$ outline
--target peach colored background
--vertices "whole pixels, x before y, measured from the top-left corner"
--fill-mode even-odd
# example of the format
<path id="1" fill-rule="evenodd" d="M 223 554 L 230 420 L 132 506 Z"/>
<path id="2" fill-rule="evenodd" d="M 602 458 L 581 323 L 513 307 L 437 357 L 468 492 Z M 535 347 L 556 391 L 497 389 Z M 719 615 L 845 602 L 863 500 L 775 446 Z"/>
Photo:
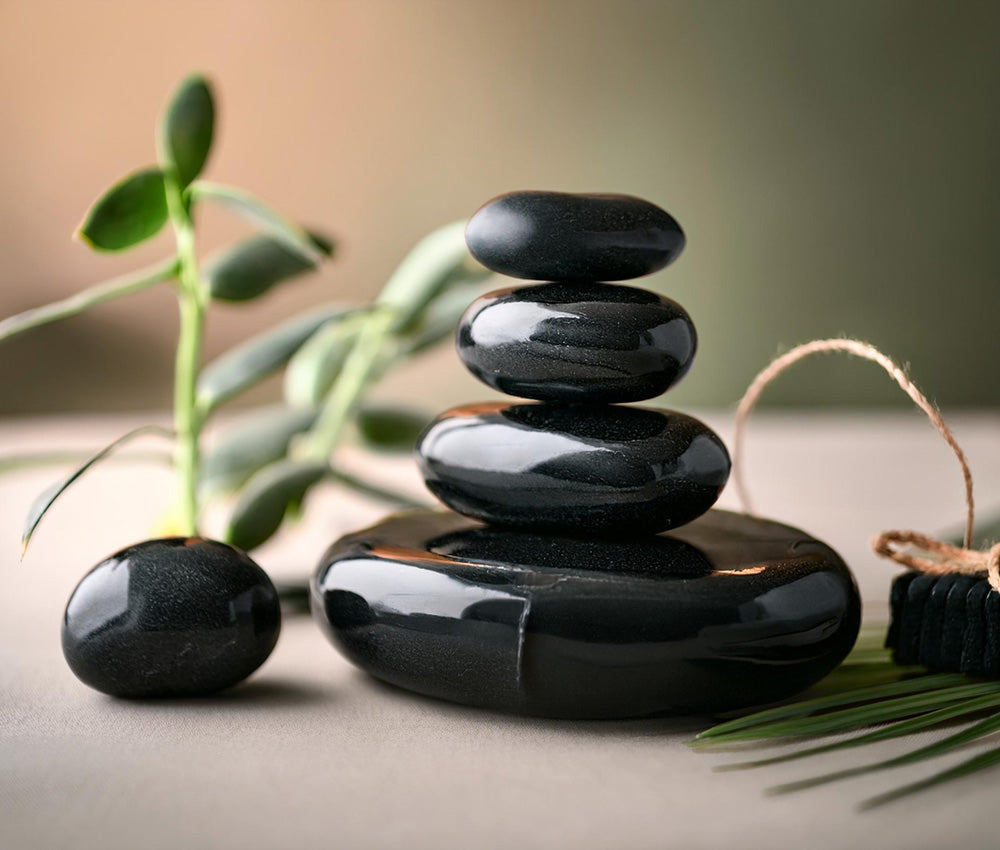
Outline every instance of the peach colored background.
<path id="1" fill-rule="evenodd" d="M 341 239 L 341 256 L 322 274 L 246 307 L 220 307 L 210 319 L 210 354 L 280 317 L 325 299 L 371 297 L 412 242 L 438 224 L 468 216 L 483 200 L 512 188 L 625 191 L 646 196 L 673 211 L 689 233 L 687 253 L 649 283 L 683 302 L 700 326 L 702 345 L 696 368 L 669 404 L 728 405 L 779 346 L 838 332 L 865 337 L 911 365 L 919 382 L 941 402 L 952 406 L 1000 403 L 997 358 L 1000 109 L 1000 5 L 974 2 L 573 2 L 382 0 L 327 2 L 4 1 L 0 5 L 0 254 L 3 258 L 0 316 L 21 310 L 157 258 L 171 247 L 166 234 L 132 256 L 97 256 L 68 239 L 90 201 L 123 173 L 153 159 L 153 125 L 172 87 L 190 69 L 209 72 L 220 94 L 220 129 L 208 176 L 244 186 L 306 223 L 324 226 Z M 167 407 L 175 308 L 167 291 L 147 293 L 0 347 L 0 411 Z M 904 402 L 874 367 L 838 362 L 803 366 L 768 393 L 772 402 Z M 484 395 L 446 348 L 385 384 L 385 395 L 419 392 L 429 406 Z M 207 250 L 244 231 L 243 225 L 214 210 L 204 216 L 201 243 Z"/>

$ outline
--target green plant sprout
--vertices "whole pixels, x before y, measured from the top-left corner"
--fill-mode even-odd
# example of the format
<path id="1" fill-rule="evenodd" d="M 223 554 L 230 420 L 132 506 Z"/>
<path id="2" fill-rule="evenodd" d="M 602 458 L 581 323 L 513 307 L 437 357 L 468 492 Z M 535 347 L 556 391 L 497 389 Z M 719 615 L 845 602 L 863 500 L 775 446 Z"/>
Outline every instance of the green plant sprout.
<path id="1" fill-rule="evenodd" d="M 104 252 L 125 251 L 158 234 L 169 222 L 175 236 L 175 255 L 157 264 L 88 289 L 59 302 L 36 308 L 0 322 L 0 341 L 43 324 L 73 316 L 100 304 L 163 284 L 174 287 L 180 315 L 173 398 L 173 429 L 148 424 L 117 438 L 39 496 L 29 511 L 22 540 L 25 549 L 46 511 L 73 482 L 134 438 L 148 434 L 172 438 L 177 495 L 160 529 L 184 536 L 197 536 L 206 504 L 222 495 L 237 495 L 224 540 L 248 551 L 269 539 L 317 483 L 328 479 L 393 504 L 414 504 L 413 500 L 339 469 L 330 460 L 352 422 L 371 447 L 391 450 L 413 442 L 425 419 L 411 410 L 363 405 L 365 394 L 388 369 L 451 336 L 461 314 L 489 273 L 467 255 L 460 224 L 447 225 L 418 243 L 371 305 L 324 304 L 247 340 L 204 367 L 201 362 L 206 312 L 213 302 L 242 302 L 261 297 L 278 285 L 313 270 L 333 255 L 334 244 L 328 237 L 295 224 L 244 190 L 201 179 L 214 136 L 215 108 L 211 87 L 204 77 L 192 74 L 181 83 L 162 116 L 157 137 L 158 164 L 132 172 L 106 191 L 89 210 L 76 235 L 93 249 Z M 224 432 L 203 456 L 202 432 L 212 416 L 224 404 L 282 368 L 285 372 L 284 405 L 255 411 Z M 195 217 L 202 201 L 218 204 L 251 221 L 260 231 L 200 263 L 195 239 Z M 0 471 L 67 459 L 64 454 L 0 459 Z"/>

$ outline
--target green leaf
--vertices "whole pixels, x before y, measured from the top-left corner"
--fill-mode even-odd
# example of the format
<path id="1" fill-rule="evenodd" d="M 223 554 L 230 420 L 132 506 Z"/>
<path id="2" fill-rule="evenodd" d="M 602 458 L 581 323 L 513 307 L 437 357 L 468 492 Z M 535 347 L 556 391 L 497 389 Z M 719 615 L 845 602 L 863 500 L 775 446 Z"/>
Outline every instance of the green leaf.
<path id="1" fill-rule="evenodd" d="M 316 263 L 297 249 L 291 248 L 287 242 L 270 235 L 257 235 L 242 241 L 220 253 L 206 263 L 203 269 L 203 278 L 213 299 L 231 301 L 243 301 L 255 298 L 265 293 L 278 283 L 316 269 Z M 310 234 L 316 239 L 325 238 L 317 234 Z M 325 240 L 324 244 L 332 247 L 332 242 Z"/>
<path id="2" fill-rule="evenodd" d="M 384 406 L 362 406 L 357 415 L 358 429 L 365 442 L 374 448 L 386 451 L 412 451 L 417 440 L 430 422 L 430 417 L 413 410 Z"/>
<path id="3" fill-rule="evenodd" d="M 732 733 L 726 736 L 725 740 L 793 737 L 836 733 L 912 716 L 926 710 L 947 706 L 969 698 L 990 694 L 1000 694 L 1000 682 L 959 685 L 955 687 L 936 689 L 929 692 L 883 700 L 844 710 L 772 723 L 754 727 L 743 733 Z"/>
<path id="4" fill-rule="evenodd" d="M 267 541 L 279 528 L 287 512 L 300 504 L 309 490 L 329 475 L 329 467 L 324 461 L 302 461 L 286 459 L 266 467 L 253 476 L 239 498 L 229 522 L 225 537 L 226 541 L 246 551 L 252 550 Z"/>
<path id="5" fill-rule="evenodd" d="M 956 704 L 908 719 L 895 722 L 870 732 L 847 739 L 762 759 L 721 766 L 715 769 L 722 771 L 761 767 L 785 762 L 907 735 L 936 726 L 954 719 L 1000 706 L 1000 694 L 992 694 L 963 701 Z"/>
<path id="6" fill-rule="evenodd" d="M 175 277 L 178 270 L 177 259 L 167 261 L 89 288 L 66 299 L 29 310 L 0 321 L 0 341 L 27 330 L 58 320 L 76 315 L 89 308 L 110 300 L 138 292 Z"/>
<path id="7" fill-rule="evenodd" d="M 323 236 L 314 235 L 271 209 L 249 192 L 225 185 L 203 181 L 197 181 L 188 188 L 192 200 L 208 199 L 225 206 L 265 229 L 288 246 L 316 263 L 331 255 L 334 246 Z"/>
<path id="8" fill-rule="evenodd" d="M 370 498 L 392 505 L 410 509 L 425 509 L 432 506 L 430 501 L 412 497 L 408 495 L 362 479 L 336 467 L 331 467 L 329 474 L 330 479 Z"/>
<path id="9" fill-rule="evenodd" d="M 478 297 L 491 289 L 493 285 L 470 280 L 452 288 L 445 290 L 428 305 L 407 335 L 405 342 L 405 350 L 408 355 L 415 355 L 433 347 L 443 341 L 454 339 L 458 322 L 471 303 Z"/>
<path id="10" fill-rule="evenodd" d="M 197 393 L 199 411 L 205 416 L 216 407 L 277 370 L 319 329 L 330 322 L 340 321 L 359 312 L 359 308 L 336 305 L 327 306 L 296 317 L 233 348 L 205 367 L 199 379 Z"/>
<path id="11" fill-rule="evenodd" d="M 78 464 L 88 459 L 94 452 L 72 451 L 46 452 L 28 453 L 0 456 L 0 475 L 47 466 Z M 112 457 L 107 460 L 119 460 L 123 462 L 147 462 L 168 465 L 172 464 L 172 455 L 167 452 L 134 452 L 122 457 Z"/>
<path id="12" fill-rule="evenodd" d="M 316 417 L 316 409 L 277 407 L 258 411 L 225 431 L 202 459 L 202 497 L 209 498 L 219 493 L 238 489 L 259 470 L 285 457 L 293 437 L 310 427 Z"/>
<path id="13" fill-rule="evenodd" d="M 459 221 L 440 228 L 422 239 L 402 261 L 376 299 L 376 304 L 390 308 L 395 315 L 392 331 L 403 333 L 411 331 L 425 309 L 444 291 L 463 282 L 485 278 L 490 273 L 474 261 L 466 248 L 464 236 L 465 222 Z"/>
<path id="14" fill-rule="evenodd" d="M 207 80 L 199 75 L 191 75 L 183 81 L 173 96 L 165 112 L 161 126 L 160 142 L 162 154 L 168 164 L 174 171 L 180 187 L 184 188 L 201 173 L 209 154 L 212 142 L 214 126 L 214 109 L 212 93 Z"/>
<path id="15" fill-rule="evenodd" d="M 91 207 L 78 231 L 79 237 L 94 249 L 104 251 L 117 251 L 129 248 L 155 235 L 167 221 L 168 213 L 163 174 L 159 168 L 148 168 L 130 174 L 112 187 Z"/>
<path id="16" fill-rule="evenodd" d="M 804 780 L 785 784 L 769 789 L 769 793 L 782 794 L 814 787 L 836 781 L 886 769 L 902 766 L 946 754 L 959 747 L 1000 730 L 1000 715 L 999 713 L 944 738 L 897 757 Z"/>
<path id="17" fill-rule="evenodd" d="M 358 315 L 330 325 L 320 330 L 303 345 L 291 358 L 285 371 L 283 392 L 286 402 L 294 406 L 314 406 L 320 404 L 329 392 L 356 340 L 365 319 L 365 315 Z"/>
<path id="18" fill-rule="evenodd" d="M 29 509 L 22 537 L 22 558 L 37 527 L 49 509 L 64 491 L 89 470 L 92 466 L 106 457 L 122 445 L 143 434 L 157 434 L 163 436 L 172 437 L 173 433 L 170 429 L 155 425 L 145 425 L 132 430 L 108 445 L 92 456 L 65 478 L 55 483 L 38 496 Z"/>
<path id="19" fill-rule="evenodd" d="M 884 698 L 926 693 L 935 690 L 967 684 L 968 679 L 962 674 L 945 673 L 913 678 L 896 682 L 832 694 L 822 698 L 799 701 L 758 712 L 717 725 L 699 734 L 693 743 L 745 740 L 768 736 L 758 733 L 775 722 L 810 716 L 831 709 L 843 706 L 870 703 Z"/>

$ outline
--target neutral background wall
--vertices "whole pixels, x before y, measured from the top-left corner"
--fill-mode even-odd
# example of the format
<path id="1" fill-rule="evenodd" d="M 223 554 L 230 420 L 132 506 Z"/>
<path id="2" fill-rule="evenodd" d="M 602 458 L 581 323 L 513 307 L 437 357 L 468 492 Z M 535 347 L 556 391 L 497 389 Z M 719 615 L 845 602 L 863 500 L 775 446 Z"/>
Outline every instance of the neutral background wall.
<path id="1" fill-rule="evenodd" d="M 3 0 L 0 6 L 0 269 L 0 316 L 28 308 L 159 257 L 171 247 L 166 234 L 130 256 L 96 256 L 68 238 L 91 200 L 127 170 L 153 160 L 153 125 L 170 90 L 189 69 L 205 70 L 215 81 L 222 114 L 209 176 L 248 187 L 303 222 L 324 226 L 341 239 L 341 255 L 326 271 L 250 306 L 219 308 L 210 320 L 210 355 L 279 317 L 322 300 L 369 298 L 414 241 L 436 225 L 467 216 L 488 197 L 513 188 L 621 191 L 645 196 L 671 210 L 689 233 L 687 253 L 648 283 L 685 304 L 699 325 L 702 346 L 695 368 L 669 404 L 730 405 L 751 377 L 779 348 L 817 336 L 845 333 L 868 339 L 905 362 L 928 392 L 949 406 L 998 405 L 1000 286 L 1000 4 L 992 2 L 561 2 L 389 0 L 329 2 Z M 0 346 L 0 412 L 168 406 L 174 309 L 170 293 L 153 291 Z M 801 366 L 767 396 L 774 402 L 903 403 L 898 393 L 868 364 L 833 361 Z M 485 395 L 446 348 L 383 387 L 384 394 L 412 393 L 435 405 Z M 220 212 L 204 219 L 201 244 L 208 250 L 244 230 Z"/>

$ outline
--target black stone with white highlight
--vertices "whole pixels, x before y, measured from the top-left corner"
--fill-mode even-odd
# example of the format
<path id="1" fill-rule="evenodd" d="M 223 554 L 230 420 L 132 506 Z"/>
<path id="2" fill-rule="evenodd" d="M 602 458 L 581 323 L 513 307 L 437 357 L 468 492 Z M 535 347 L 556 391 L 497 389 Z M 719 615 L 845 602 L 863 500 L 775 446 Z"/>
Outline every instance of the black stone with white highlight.
<path id="1" fill-rule="evenodd" d="M 470 251 L 485 267 L 502 274 L 524 279 L 548 281 L 586 280 L 591 281 L 627 280 L 650 274 L 664 268 L 678 256 L 685 244 L 684 234 L 676 220 L 658 206 L 636 197 L 617 194 L 575 194 L 540 191 L 518 191 L 499 196 L 481 207 L 471 218 L 466 229 L 466 240 Z"/>
<path id="2" fill-rule="evenodd" d="M 80 582 L 67 604 L 62 630 L 63 655 L 76 676 L 92 688 L 117 697 L 177 697 L 206 695 L 241 682 L 265 661 L 277 642 L 280 626 L 279 596 L 266 573 L 246 554 L 226 544 L 203 539 L 178 537 L 150 540 L 124 549 L 95 566 Z"/>
<path id="3" fill-rule="evenodd" d="M 423 511 L 401 515 L 341 539 L 323 556 L 312 584 L 313 614 L 336 646 L 356 665 L 381 680 L 428 696 L 498 710 L 550 717 L 608 719 L 668 713 L 722 711 L 784 699 L 821 679 L 845 657 L 855 641 L 860 621 L 860 599 L 850 572 L 832 549 L 801 531 L 766 520 L 715 510 L 668 534 L 628 540 L 580 539 L 486 526 L 452 513 Z"/>
<path id="4" fill-rule="evenodd" d="M 475 300 L 460 321 L 456 344 L 461 360 L 475 376 L 493 388 L 510 395 L 542 400 L 581 403 L 605 403 L 638 401 L 659 396 L 685 375 L 695 355 L 697 340 L 694 325 L 686 311 L 674 301 L 637 287 L 598 283 L 551 283 L 494 291 Z"/>
<path id="5" fill-rule="evenodd" d="M 466 405 L 441 414 L 425 431 L 417 447 L 418 462 L 428 488 L 449 507 L 462 514 L 496 524 L 588 534 L 616 535 L 653 533 L 680 526 L 707 511 L 714 504 L 729 476 L 730 458 L 721 440 L 707 425 L 692 417 L 672 411 L 622 406 L 576 406 L 541 403 L 507 404 L 501 402 Z"/>

